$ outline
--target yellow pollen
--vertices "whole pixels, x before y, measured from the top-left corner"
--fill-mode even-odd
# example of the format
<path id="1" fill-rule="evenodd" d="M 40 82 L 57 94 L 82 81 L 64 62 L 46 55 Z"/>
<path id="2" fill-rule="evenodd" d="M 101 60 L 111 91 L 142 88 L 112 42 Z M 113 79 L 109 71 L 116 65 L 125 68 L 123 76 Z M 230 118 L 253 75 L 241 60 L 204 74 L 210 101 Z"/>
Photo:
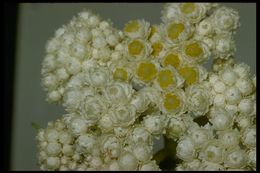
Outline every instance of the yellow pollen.
<path id="1" fill-rule="evenodd" d="M 122 68 L 118 68 L 114 71 L 113 76 L 113 78 L 116 80 L 127 81 L 128 77 L 128 73 Z"/>
<path id="2" fill-rule="evenodd" d="M 179 72 L 181 76 L 185 79 L 185 85 L 188 86 L 192 84 L 193 84 L 198 81 L 198 74 L 197 70 L 193 67 L 183 67 L 179 69 Z"/>
<path id="3" fill-rule="evenodd" d="M 128 46 L 128 51 L 130 55 L 135 56 L 140 55 L 144 49 L 144 45 L 141 41 L 137 40 L 133 40 Z"/>
<path id="4" fill-rule="evenodd" d="M 136 20 L 132 20 L 134 21 L 130 21 L 127 23 L 126 24 L 124 28 L 124 32 L 131 33 L 132 32 L 136 32 L 140 29 L 140 25 L 138 21 Z"/>
<path id="5" fill-rule="evenodd" d="M 180 60 L 178 55 L 179 54 L 171 53 L 169 54 L 164 57 L 163 65 L 165 66 L 170 65 L 176 68 L 178 68 L 180 63 Z"/>
<path id="6" fill-rule="evenodd" d="M 158 41 L 158 42 L 153 43 L 152 46 L 153 52 L 152 50 L 152 55 L 157 56 L 158 56 L 160 52 L 161 52 L 163 48 L 163 44 L 162 43 Z"/>
<path id="7" fill-rule="evenodd" d="M 158 76 L 157 80 L 161 88 L 164 89 L 170 86 L 171 85 L 175 84 L 174 83 L 173 73 L 169 70 L 161 70 L 158 75 Z"/>
<path id="8" fill-rule="evenodd" d="M 169 93 L 165 95 L 164 102 L 164 107 L 165 107 L 167 111 L 172 111 L 178 109 L 181 103 L 180 99 L 179 98 L 179 97 L 172 93 Z"/>
<path id="9" fill-rule="evenodd" d="M 157 70 L 154 64 L 153 63 L 145 62 L 143 63 L 142 63 L 138 66 L 137 71 L 137 76 L 143 81 L 147 82 L 153 80 L 157 73 Z"/>
<path id="10" fill-rule="evenodd" d="M 195 11 L 196 7 L 197 6 L 193 3 L 184 3 L 181 7 L 181 9 L 182 13 L 187 14 L 189 14 Z"/>
<path id="11" fill-rule="evenodd" d="M 196 58 L 202 55 L 200 54 L 203 54 L 203 50 L 199 44 L 200 43 L 198 43 L 194 42 L 196 43 L 192 43 L 185 46 L 185 54 L 193 58 Z"/>
<path id="12" fill-rule="evenodd" d="M 184 31 L 185 27 L 184 24 L 180 23 L 173 23 L 169 25 L 167 29 L 167 33 L 169 38 L 172 40 L 174 40 L 178 38 L 180 34 Z"/>

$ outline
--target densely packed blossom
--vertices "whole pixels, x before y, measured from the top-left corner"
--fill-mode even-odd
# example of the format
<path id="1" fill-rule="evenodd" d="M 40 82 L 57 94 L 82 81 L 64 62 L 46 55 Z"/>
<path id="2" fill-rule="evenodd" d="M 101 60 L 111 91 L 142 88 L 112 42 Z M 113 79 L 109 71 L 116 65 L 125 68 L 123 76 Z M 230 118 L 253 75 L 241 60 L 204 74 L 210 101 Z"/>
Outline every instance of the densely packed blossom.
<path id="1" fill-rule="evenodd" d="M 36 138 L 38 145 L 38 162 L 41 170 L 183 170 L 256 170 L 256 76 L 250 73 L 250 68 L 247 64 L 235 61 L 234 54 L 236 49 L 234 38 L 237 29 L 240 25 L 238 11 L 215 3 L 168 3 L 162 11 L 162 24 L 151 24 L 147 21 L 138 19 L 127 22 L 122 31 L 115 29 L 110 21 L 103 20 L 98 16 L 89 11 L 82 11 L 68 23 L 57 30 L 53 38 L 48 41 L 46 48 L 46 54 L 42 66 L 42 85 L 47 94 L 47 101 L 62 105 L 67 112 L 58 119 L 48 123 L 47 128 L 39 130 Z M 154 140 L 158 140 L 163 135 L 165 139 L 165 148 L 154 154 Z M 211 72 L 207 70 L 203 65 L 211 58 L 213 59 Z M 169 163 L 167 168 L 161 165 L 165 162 Z"/>

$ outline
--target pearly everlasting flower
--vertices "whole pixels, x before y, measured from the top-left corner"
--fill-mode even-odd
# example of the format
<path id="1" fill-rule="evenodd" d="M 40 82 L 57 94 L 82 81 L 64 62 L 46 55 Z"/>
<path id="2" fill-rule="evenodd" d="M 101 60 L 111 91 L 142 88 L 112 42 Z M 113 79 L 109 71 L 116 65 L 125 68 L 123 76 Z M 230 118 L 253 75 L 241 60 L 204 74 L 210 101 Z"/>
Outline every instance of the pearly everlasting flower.
<path id="1" fill-rule="evenodd" d="M 112 108 L 115 108 L 108 111 L 108 114 L 114 126 L 128 126 L 132 124 L 135 121 L 136 117 L 136 111 L 134 106 L 128 106 L 120 105 Z"/>
<path id="2" fill-rule="evenodd" d="M 243 133 L 242 140 L 243 144 L 249 147 L 255 147 L 256 145 L 256 128 L 255 126 L 251 126 L 250 128 L 245 129 L 245 131 Z"/>
<path id="3" fill-rule="evenodd" d="M 159 167 L 154 160 L 152 161 L 151 161 L 141 165 L 140 167 L 140 171 L 158 171 L 161 169 Z"/>
<path id="4" fill-rule="evenodd" d="M 202 116 L 206 114 L 207 113 L 212 102 L 211 101 L 211 96 L 209 92 L 207 92 L 207 88 L 200 85 L 193 85 L 189 87 L 185 90 L 186 94 L 187 102 L 186 100 L 187 108 L 190 111 L 194 117 Z"/>
<path id="5" fill-rule="evenodd" d="M 206 145 L 205 143 L 199 154 L 199 158 L 210 162 L 217 163 L 221 163 L 223 161 L 224 153 L 224 148 L 220 141 L 212 139 L 212 140 L 207 141 Z"/>
<path id="6" fill-rule="evenodd" d="M 160 135 L 158 134 L 164 133 L 167 122 L 167 117 L 163 115 L 157 114 L 153 115 L 150 115 L 145 117 L 144 121 L 144 125 L 147 130 L 151 133 L 155 135 Z"/>
<path id="7" fill-rule="evenodd" d="M 223 33 L 232 31 L 232 32 L 239 27 L 239 17 L 238 12 L 230 8 L 226 7 L 223 6 L 214 11 L 214 12 L 212 15 L 212 20 L 214 28 L 216 33 Z"/>
<path id="8" fill-rule="evenodd" d="M 224 130 L 228 128 L 232 125 L 233 121 L 233 117 L 232 117 L 233 115 L 229 112 L 224 109 L 225 108 L 217 107 L 219 108 L 214 108 L 210 113 L 210 117 L 209 121 L 213 124 L 213 128 L 215 128 L 217 130 Z"/>
<path id="9" fill-rule="evenodd" d="M 104 93 L 104 95 L 109 102 L 112 102 L 116 104 L 120 103 L 124 103 L 130 101 L 131 97 L 134 92 L 131 86 L 131 85 L 121 82 L 112 82 L 114 83 L 109 83 L 106 85 L 105 85 L 103 93 Z"/>
<path id="10" fill-rule="evenodd" d="M 247 163 L 247 158 L 246 153 L 245 151 L 238 148 L 233 148 L 235 149 L 232 149 L 226 153 L 226 158 L 225 156 L 224 164 L 226 167 L 233 168 L 243 168 Z"/>
<path id="11" fill-rule="evenodd" d="M 195 146 L 194 142 L 190 137 L 186 137 L 182 139 L 180 139 L 176 148 L 176 156 L 181 159 L 185 161 L 191 161 L 196 157 Z"/>
<path id="12" fill-rule="evenodd" d="M 150 33 L 150 26 L 149 22 L 147 22 L 143 20 L 132 20 L 125 24 L 125 25 L 123 30 L 125 34 L 126 35 L 131 38 L 147 38 Z"/>
<path id="13" fill-rule="evenodd" d="M 100 67 L 92 67 L 94 68 L 90 68 L 88 72 L 85 77 L 86 77 L 86 80 L 91 86 L 96 87 L 101 87 L 103 86 L 109 81 L 108 70 Z"/>
<path id="14" fill-rule="evenodd" d="M 137 168 L 137 164 L 138 164 L 137 160 L 133 154 L 129 152 L 123 152 L 119 157 L 118 159 L 119 165 L 121 169 L 126 171 L 129 170 L 136 170 Z"/>

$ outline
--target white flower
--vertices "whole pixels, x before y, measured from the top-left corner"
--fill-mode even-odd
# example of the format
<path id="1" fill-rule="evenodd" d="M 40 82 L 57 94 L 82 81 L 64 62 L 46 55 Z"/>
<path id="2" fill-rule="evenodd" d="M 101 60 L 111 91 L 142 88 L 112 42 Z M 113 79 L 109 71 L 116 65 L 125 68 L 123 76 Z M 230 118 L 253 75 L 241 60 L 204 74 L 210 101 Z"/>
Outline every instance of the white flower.
<path id="1" fill-rule="evenodd" d="M 242 94 L 244 96 L 246 96 L 252 93 L 254 88 L 253 84 L 251 79 L 245 78 L 239 78 L 236 82 L 236 84 L 235 84 Z"/>
<path id="2" fill-rule="evenodd" d="M 235 64 L 233 69 L 234 69 L 235 72 L 242 78 L 249 78 L 250 74 L 250 66 L 244 63 L 237 63 L 239 64 Z"/>
<path id="3" fill-rule="evenodd" d="M 75 75 L 76 74 L 80 72 L 82 67 L 82 66 L 81 62 L 76 58 L 74 57 L 70 57 L 65 60 L 62 61 L 65 63 L 65 68 L 69 74 Z"/>
<path id="4" fill-rule="evenodd" d="M 56 142 L 57 141 L 59 136 L 59 132 L 55 129 L 51 128 L 47 128 L 47 130 L 45 132 L 45 137 L 48 142 Z"/>
<path id="5" fill-rule="evenodd" d="M 106 45 L 107 44 L 105 38 L 100 36 L 98 37 L 93 38 L 93 47 L 96 48 L 104 48 Z"/>
<path id="6" fill-rule="evenodd" d="M 201 148 L 205 142 L 206 143 L 209 140 L 213 138 L 213 133 L 212 128 L 208 129 L 204 128 L 197 127 L 193 128 L 189 128 L 188 131 L 188 132 L 190 136 L 193 141 L 196 148 Z"/>
<path id="7" fill-rule="evenodd" d="M 55 170 L 59 168 L 60 166 L 60 159 L 57 157 L 48 157 L 46 160 L 46 165 L 49 170 Z"/>
<path id="8" fill-rule="evenodd" d="M 69 124 L 69 129 L 72 133 L 74 135 L 78 135 L 82 134 L 86 132 L 89 126 L 89 124 L 84 118 L 80 117 L 75 117 L 73 118 L 72 118 Z"/>
<path id="9" fill-rule="evenodd" d="M 52 92 L 48 93 L 47 97 L 47 101 L 52 102 L 56 102 L 60 101 L 61 97 L 61 95 L 58 91 L 54 90 L 55 91 L 50 91 Z"/>
<path id="10" fill-rule="evenodd" d="M 128 105 L 127 106 L 123 105 L 119 105 L 115 107 L 114 107 L 108 111 L 108 114 L 110 118 L 113 123 L 113 126 L 122 126 L 122 127 L 131 125 L 132 124 L 133 124 L 136 118 L 136 111 L 134 106 Z"/>
<path id="11" fill-rule="evenodd" d="M 43 77 L 42 82 L 42 86 L 48 90 L 52 90 L 56 88 L 58 85 L 58 80 L 56 76 L 56 75 L 50 73 L 50 74 L 47 75 Z"/>
<path id="12" fill-rule="evenodd" d="M 213 28 L 211 20 L 207 19 L 203 20 L 202 20 L 196 28 L 197 33 L 200 35 L 204 36 L 209 35 L 213 32 Z"/>
<path id="13" fill-rule="evenodd" d="M 213 124 L 213 128 L 215 128 L 217 130 L 224 130 L 232 126 L 233 120 L 231 113 L 226 111 L 224 108 L 218 107 L 220 108 L 214 108 L 210 113 L 211 118 L 208 120 Z"/>
<path id="14" fill-rule="evenodd" d="M 164 93 L 164 95 L 162 101 L 161 101 L 159 106 L 160 110 L 164 112 L 165 113 L 169 113 L 173 114 L 177 116 L 180 115 L 186 111 L 186 102 L 185 104 L 186 99 L 185 92 L 181 89 L 176 89 L 172 92 Z"/>
<path id="15" fill-rule="evenodd" d="M 176 149 L 176 156 L 181 159 L 185 161 L 192 161 L 196 156 L 195 146 L 194 142 L 190 137 L 186 136 L 186 137 L 181 138 L 178 143 Z"/>
<path id="16" fill-rule="evenodd" d="M 131 105 L 135 106 L 137 112 L 143 112 L 147 109 L 150 102 L 150 100 L 140 91 L 139 91 L 134 95 L 133 96 L 130 102 Z"/>
<path id="17" fill-rule="evenodd" d="M 151 159 L 153 155 L 153 147 L 150 146 L 145 143 L 137 143 L 137 144 L 133 146 L 133 153 L 136 158 L 140 161 L 143 162 L 147 161 Z"/>
<path id="18" fill-rule="evenodd" d="M 234 70 L 229 67 L 227 68 L 226 68 L 220 72 L 221 79 L 222 79 L 224 83 L 230 86 L 232 86 L 239 78 L 239 77 Z"/>
<path id="19" fill-rule="evenodd" d="M 156 164 L 155 160 L 151 160 L 153 161 L 150 161 L 141 165 L 139 169 L 141 171 L 159 171 L 160 169 L 158 165 Z"/>
<path id="20" fill-rule="evenodd" d="M 89 69 L 88 72 L 85 77 L 86 77 L 86 80 L 91 86 L 96 87 L 101 87 L 105 85 L 110 79 L 109 78 L 109 71 L 107 69 L 99 67 L 93 67 Z"/>
<path id="21" fill-rule="evenodd" d="M 223 80 L 219 80 L 215 81 L 215 83 L 213 84 L 213 88 L 216 93 L 224 93 L 224 92 L 226 88 L 226 84 L 223 82 L 221 81 Z"/>
<path id="22" fill-rule="evenodd" d="M 207 171 L 224 171 L 225 169 L 226 168 L 222 165 L 221 164 L 207 161 L 202 161 L 202 162 L 199 168 L 198 169 L 198 170 Z"/>
<path id="23" fill-rule="evenodd" d="M 94 122 L 100 119 L 100 118 L 103 113 L 107 109 L 108 105 L 103 98 L 104 97 L 94 96 L 88 96 L 82 103 L 81 101 L 80 112 L 78 112 L 88 120 L 93 121 L 95 121 Z"/>
<path id="24" fill-rule="evenodd" d="M 245 129 L 245 131 L 243 133 L 242 137 L 242 141 L 246 146 L 251 147 L 255 147 L 256 145 L 256 128 L 255 126 L 251 126 L 250 128 Z"/>
<path id="25" fill-rule="evenodd" d="M 149 115 L 145 117 L 144 118 L 143 122 L 145 127 L 148 131 L 154 135 L 159 135 L 163 133 L 165 133 L 165 128 L 167 124 L 168 120 L 166 116 L 164 115 L 162 115 L 158 114 L 157 116 L 156 112 L 154 115 Z"/>
<path id="26" fill-rule="evenodd" d="M 134 91 L 132 88 L 132 86 L 126 83 L 120 82 L 112 82 L 108 84 L 104 87 L 104 88 L 103 92 L 105 97 L 106 97 L 108 101 L 113 103 L 115 104 L 122 103 L 120 104 L 127 103 L 130 101 L 130 100 Z"/>
<path id="27" fill-rule="evenodd" d="M 188 111 L 190 111 L 194 117 L 202 116 L 206 114 L 207 113 L 212 102 L 212 99 L 210 94 L 208 91 L 207 87 L 205 87 L 201 85 L 192 85 L 185 89 L 186 95 L 186 102 Z"/>
<path id="28" fill-rule="evenodd" d="M 89 152 L 94 148 L 96 143 L 96 138 L 95 140 L 94 136 L 87 134 L 82 134 L 84 135 L 80 135 L 76 141 L 77 146 L 76 150 L 81 153 L 84 153 Z"/>
<path id="29" fill-rule="evenodd" d="M 61 145 L 59 143 L 55 142 L 52 142 L 48 143 L 48 144 L 45 149 L 46 153 L 50 156 L 57 156 L 61 151 Z"/>
<path id="30" fill-rule="evenodd" d="M 103 153 L 111 158 L 115 158 L 119 157 L 119 155 L 121 151 L 122 146 L 121 146 L 122 144 L 121 143 L 115 136 L 111 135 L 104 135 L 106 136 L 102 136 L 100 143 L 101 147 L 101 150 Z"/>
<path id="31" fill-rule="evenodd" d="M 215 47 L 214 51 L 215 57 L 216 58 L 222 58 L 226 59 L 230 57 L 231 56 L 233 56 L 236 49 L 235 45 L 235 41 L 232 35 L 230 34 L 224 34 L 222 35 L 218 35 L 214 37 Z"/>
<path id="32" fill-rule="evenodd" d="M 239 23 L 239 17 L 238 12 L 233 9 L 226 7 L 222 6 L 224 7 L 217 8 L 212 15 L 212 19 L 211 19 L 213 23 L 216 33 L 226 33 L 232 31 L 233 31 L 238 28 L 240 24 Z"/>
<path id="33" fill-rule="evenodd" d="M 143 59 L 148 57 L 149 54 L 150 56 L 151 50 L 152 52 L 151 45 L 149 43 L 142 39 L 129 39 L 131 40 L 127 40 L 125 44 L 125 50 L 127 54 L 127 57 L 130 61 Z"/>
<path id="34" fill-rule="evenodd" d="M 239 131 L 235 130 L 225 130 L 223 131 L 219 131 L 217 132 L 218 136 L 218 139 L 222 141 L 223 146 L 228 147 L 233 147 L 238 145 L 239 144 L 239 140 L 240 136 Z"/>
<path id="35" fill-rule="evenodd" d="M 224 154 L 224 150 L 223 146 L 220 141 L 212 139 L 213 140 L 208 140 L 206 144 L 204 144 L 204 147 L 200 150 L 199 157 L 199 158 L 210 162 L 217 163 L 221 163 L 223 160 Z"/>
<path id="36" fill-rule="evenodd" d="M 254 108 L 254 104 L 255 104 L 253 100 L 251 99 L 243 98 L 245 99 L 242 99 L 238 105 L 238 110 L 241 111 L 239 112 L 243 114 L 250 115 L 252 112 L 253 114 Z"/>
<path id="37" fill-rule="evenodd" d="M 247 160 L 247 157 L 246 152 L 243 150 L 239 149 L 239 147 L 235 148 L 234 148 L 229 151 L 227 151 L 226 156 L 224 161 L 224 165 L 227 167 L 232 168 L 244 168 L 242 167 L 246 166 L 248 158 Z"/>
<path id="38" fill-rule="evenodd" d="M 183 135 L 186 130 L 186 126 L 181 117 L 174 117 L 174 116 L 170 118 L 169 121 L 168 125 L 166 129 L 166 134 L 168 138 L 171 138 L 176 140 L 177 139 L 181 136 Z"/>
<path id="39" fill-rule="evenodd" d="M 183 41 L 188 39 L 192 33 L 193 32 L 193 28 L 191 24 L 187 22 L 181 21 L 175 20 L 177 21 L 172 21 L 168 22 L 164 25 L 161 25 L 159 29 L 159 32 L 163 37 L 166 41 L 167 43 L 175 45 Z"/>
<path id="40" fill-rule="evenodd" d="M 128 152 L 124 152 L 119 156 L 118 160 L 121 170 L 129 171 L 131 170 L 135 170 L 137 169 L 138 161 L 133 155 L 132 153 Z"/>
<path id="41" fill-rule="evenodd" d="M 251 126 L 252 122 L 252 118 L 248 116 L 245 114 L 241 114 L 235 119 L 238 125 L 238 126 L 242 131 L 246 129 Z"/>
<path id="42" fill-rule="evenodd" d="M 71 134 L 69 133 L 67 132 L 69 131 L 61 131 L 59 135 L 59 142 L 63 144 L 68 144 L 72 143 L 73 139 Z"/>
<path id="43" fill-rule="evenodd" d="M 227 88 L 224 94 L 225 94 L 227 103 L 230 104 L 236 104 L 240 102 L 242 97 L 242 95 L 238 88 L 236 86 L 232 86 L 228 88 Z"/>
<path id="44" fill-rule="evenodd" d="M 125 35 L 131 38 L 142 38 L 146 39 L 149 36 L 150 32 L 150 23 L 145 21 L 146 20 L 133 20 L 129 21 L 129 22 L 125 24 L 123 31 L 124 31 Z"/>
<path id="45" fill-rule="evenodd" d="M 63 106 L 67 108 L 69 110 L 74 110 L 79 108 L 80 104 L 83 100 L 84 98 L 84 94 L 83 96 L 82 91 L 77 88 L 70 88 L 64 93 L 63 102 Z"/>
<path id="46" fill-rule="evenodd" d="M 200 64 L 206 62 L 209 58 L 211 54 L 211 53 L 208 46 L 203 42 L 198 40 L 191 39 L 189 40 L 184 42 L 181 48 L 182 54 L 187 60 L 190 63 L 196 64 L 198 63 Z"/>
<path id="47" fill-rule="evenodd" d="M 134 128 L 130 137 L 130 141 L 131 140 L 135 143 L 137 143 L 139 141 L 150 143 L 151 141 L 151 137 L 152 137 L 150 133 L 146 128 L 142 126 L 139 126 Z"/>
<path id="48" fill-rule="evenodd" d="M 103 131 L 108 131 L 112 129 L 113 127 L 113 123 L 111 119 L 109 114 L 106 114 L 102 116 L 98 123 L 98 125 L 102 130 Z"/>
<path id="49" fill-rule="evenodd" d="M 66 156 L 72 156 L 74 153 L 74 146 L 72 145 L 65 144 L 64 146 L 63 144 L 62 153 Z"/>

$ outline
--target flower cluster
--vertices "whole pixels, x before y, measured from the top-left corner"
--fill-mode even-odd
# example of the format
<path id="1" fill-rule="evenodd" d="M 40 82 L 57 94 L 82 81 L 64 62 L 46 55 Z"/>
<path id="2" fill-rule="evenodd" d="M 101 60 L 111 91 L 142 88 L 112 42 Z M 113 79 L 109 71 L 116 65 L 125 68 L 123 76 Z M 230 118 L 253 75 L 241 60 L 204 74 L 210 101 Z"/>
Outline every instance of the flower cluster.
<path id="1" fill-rule="evenodd" d="M 162 23 L 158 25 L 152 25 L 144 20 L 132 20 L 126 23 L 122 31 L 115 29 L 110 21 L 103 20 L 98 16 L 88 11 L 81 12 L 66 25 L 57 30 L 54 37 L 47 42 L 46 53 L 42 66 L 42 86 L 47 92 L 47 101 L 60 104 L 64 107 L 67 113 L 55 121 L 49 122 L 47 128 L 39 130 L 36 138 L 38 143 L 39 155 L 39 165 L 42 170 L 161 170 L 153 151 L 154 139 L 159 139 L 161 135 L 176 142 L 177 146 L 171 146 L 176 152 L 176 157 L 181 161 L 174 170 L 247 170 L 256 169 L 256 117 L 256 77 L 250 74 L 250 67 L 243 63 L 236 63 L 233 57 L 235 49 L 234 38 L 235 31 L 239 26 L 239 17 L 237 11 L 214 3 L 174 3 L 166 5 L 162 12 Z M 211 73 L 203 65 L 212 56 L 214 60 Z M 200 118 L 206 119 L 207 123 L 200 123 Z"/>

